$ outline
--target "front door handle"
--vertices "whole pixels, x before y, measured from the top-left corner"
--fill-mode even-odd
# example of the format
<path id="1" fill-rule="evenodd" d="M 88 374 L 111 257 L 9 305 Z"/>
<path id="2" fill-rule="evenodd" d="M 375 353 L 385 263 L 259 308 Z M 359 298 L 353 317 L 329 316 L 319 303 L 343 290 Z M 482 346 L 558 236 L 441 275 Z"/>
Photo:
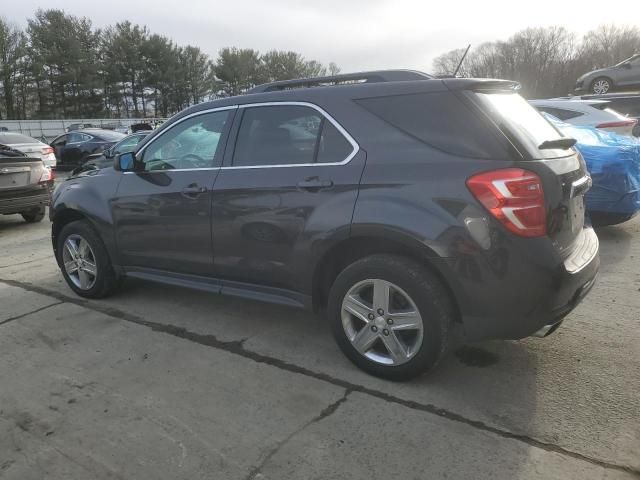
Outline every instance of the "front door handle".
<path id="1" fill-rule="evenodd" d="M 318 177 L 310 177 L 297 183 L 297 187 L 304 189 L 314 190 L 326 188 L 329 188 L 333 186 L 333 181 L 329 180 L 322 180 Z"/>
<path id="2" fill-rule="evenodd" d="M 181 192 L 183 196 L 191 198 L 195 197 L 207 191 L 206 187 L 201 187 L 197 184 L 193 183 L 184 188 Z"/>

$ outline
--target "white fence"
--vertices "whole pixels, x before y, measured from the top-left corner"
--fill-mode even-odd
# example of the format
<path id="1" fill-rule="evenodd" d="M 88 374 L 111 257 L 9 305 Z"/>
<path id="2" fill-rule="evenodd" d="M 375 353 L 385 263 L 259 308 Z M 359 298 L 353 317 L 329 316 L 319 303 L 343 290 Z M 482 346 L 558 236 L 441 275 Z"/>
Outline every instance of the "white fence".
<path id="1" fill-rule="evenodd" d="M 10 131 L 19 132 L 37 139 L 45 138 L 50 141 L 55 137 L 66 132 L 67 127 L 75 123 L 90 124 L 100 128 L 104 128 L 113 129 L 117 127 L 127 127 L 136 123 L 150 123 L 167 120 L 162 118 L 146 118 L 144 119 L 75 119 L 53 120 L 0 120 L 0 131 L 4 127 Z"/>

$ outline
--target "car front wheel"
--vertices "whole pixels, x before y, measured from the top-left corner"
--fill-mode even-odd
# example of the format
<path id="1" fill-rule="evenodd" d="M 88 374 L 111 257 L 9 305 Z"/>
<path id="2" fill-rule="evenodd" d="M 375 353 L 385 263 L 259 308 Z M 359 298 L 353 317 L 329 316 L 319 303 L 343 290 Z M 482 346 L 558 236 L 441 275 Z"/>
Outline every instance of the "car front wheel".
<path id="1" fill-rule="evenodd" d="M 394 255 L 373 255 L 357 261 L 346 268 L 338 275 L 330 291 L 328 310 L 334 335 L 338 344 L 347 357 L 360 368 L 374 375 L 392 380 L 406 380 L 419 375 L 434 367 L 445 354 L 448 344 L 448 333 L 455 316 L 451 298 L 439 279 L 427 269 L 410 259 Z"/>
<path id="2" fill-rule="evenodd" d="M 72 222 L 63 227 L 57 241 L 57 257 L 63 275 L 70 288 L 77 294 L 86 298 L 101 298 L 111 294 L 117 285 L 117 278 L 114 271 L 106 248 L 97 233 L 89 223 L 81 220 Z"/>
<path id="3" fill-rule="evenodd" d="M 603 77 L 601 77 L 594 80 L 591 85 L 591 92 L 595 94 L 603 94 L 607 93 L 611 90 L 612 84 L 610 79 Z"/>

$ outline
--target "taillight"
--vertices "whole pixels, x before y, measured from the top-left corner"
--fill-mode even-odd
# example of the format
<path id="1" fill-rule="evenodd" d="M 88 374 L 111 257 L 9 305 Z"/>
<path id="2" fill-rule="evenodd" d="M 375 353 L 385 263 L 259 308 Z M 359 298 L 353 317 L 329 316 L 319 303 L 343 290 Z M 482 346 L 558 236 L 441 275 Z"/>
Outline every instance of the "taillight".
<path id="1" fill-rule="evenodd" d="M 48 182 L 54 180 L 54 173 L 52 169 L 48 167 L 45 167 L 41 176 L 39 180 L 39 183 L 43 183 Z"/>
<path id="2" fill-rule="evenodd" d="M 515 168 L 508 168 L 482 173 L 469 178 L 466 183 L 468 188 L 482 205 L 511 232 L 524 237 L 534 237 L 546 235 L 546 214 L 542 182 L 537 174 L 523 169 Z"/>
<path id="3" fill-rule="evenodd" d="M 631 120 L 627 120 L 610 122 L 603 123 L 596 125 L 596 128 L 605 128 L 628 127 L 632 127 L 636 125 L 638 121 L 634 119 L 629 119 Z"/>
<path id="4" fill-rule="evenodd" d="M 51 147 L 43 147 L 41 152 L 42 156 L 44 156 L 55 153 L 54 152 L 54 149 Z"/>

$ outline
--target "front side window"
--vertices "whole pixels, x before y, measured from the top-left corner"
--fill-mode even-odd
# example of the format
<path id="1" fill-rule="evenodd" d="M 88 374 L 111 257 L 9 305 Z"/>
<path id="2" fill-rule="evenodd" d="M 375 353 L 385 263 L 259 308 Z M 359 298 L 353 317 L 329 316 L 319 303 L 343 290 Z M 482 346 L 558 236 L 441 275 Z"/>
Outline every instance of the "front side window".
<path id="1" fill-rule="evenodd" d="M 548 113 L 552 115 L 560 120 L 567 120 L 578 117 L 585 114 L 578 112 L 558 108 L 546 107 L 538 107 L 538 110 Z"/>
<path id="2" fill-rule="evenodd" d="M 163 133 L 144 150 L 142 160 L 145 171 L 184 169 L 219 167 L 221 158 L 221 147 L 220 140 L 229 117 L 229 110 L 201 114 L 180 122 Z"/>
<path id="3" fill-rule="evenodd" d="M 233 166 L 254 166 L 301 165 L 319 163 L 338 163 L 344 161 L 353 150 L 353 147 L 341 132 L 319 112 L 310 107 L 289 105 L 245 108 L 237 137 L 233 161 Z"/>
<path id="4" fill-rule="evenodd" d="M 68 134 L 67 139 L 67 143 L 81 143 L 83 140 L 83 135 L 77 132 L 73 132 Z"/>

